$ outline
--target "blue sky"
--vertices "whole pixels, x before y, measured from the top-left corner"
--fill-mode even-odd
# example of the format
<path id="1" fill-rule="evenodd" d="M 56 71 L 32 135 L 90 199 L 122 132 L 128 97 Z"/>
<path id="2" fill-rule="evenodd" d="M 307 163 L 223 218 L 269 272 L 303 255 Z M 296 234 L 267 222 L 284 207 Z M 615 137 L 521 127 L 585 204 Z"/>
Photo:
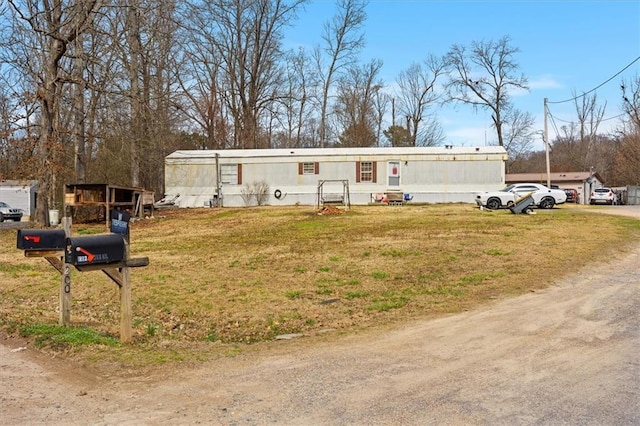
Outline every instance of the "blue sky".
<path id="1" fill-rule="evenodd" d="M 530 92 L 513 97 L 515 106 L 536 116 L 536 130 L 543 130 L 543 100 L 548 97 L 550 111 L 558 127 L 566 123 L 558 120 L 575 121 L 575 107 L 573 102 L 551 103 L 573 98 L 572 92 L 579 94 L 590 91 L 616 74 L 640 56 L 640 0 L 579 1 L 552 1 L 396 0 L 370 0 L 365 27 L 366 48 L 358 55 L 362 64 L 378 58 L 384 62 L 381 77 L 390 87 L 399 73 L 413 63 L 425 59 L 429 54 L 444 55 L 453 44 L 470 45 L 472 41 L 496 41 L 505 35 L 511 37 L 511 46 L 521 50 L 514 58 L 529 81 Z M 474 113 L 470 107 L 461 106 L 436 110 L 447 137 L 447 143 L 459 146 L 483 145 L 494 136 L 489 116 L 483 112 Z M 313 0 L 299 15 L 294 27 L 287 32 L 286 42 L 289 47 L 301 45 L 311 47 L 320 42 L 323 24 L 335 14 L 334 0 Z M 621 78 L 629 79 L 640 74 L 640 59 L 621 74 L 595 92 L 600 105 L 606 104 L 605 119 L 621 114 Z M 603 123 L 603 130 L 611 129 L 618 123 L 615 119 Z M 551 141 L 556 135 L 551 120 L 549 126 Z M 533 149 L 543 149 L 541 139 Z"/>

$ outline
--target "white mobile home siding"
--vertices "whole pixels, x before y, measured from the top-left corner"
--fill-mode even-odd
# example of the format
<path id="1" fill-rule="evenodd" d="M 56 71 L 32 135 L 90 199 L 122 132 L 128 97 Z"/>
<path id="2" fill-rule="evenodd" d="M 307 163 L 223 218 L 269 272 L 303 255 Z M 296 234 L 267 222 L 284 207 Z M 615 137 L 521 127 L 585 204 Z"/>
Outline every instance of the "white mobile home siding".
<path id="1" fill-rule="evenodd" d="M 208 205 L 217 197 L 218 169 L 224 169 L 220 180 L 228 180 L 234 169 L 239 183 L 221 183 L 221 197 L 222 205 L 229 207 L 246 205 L 241 193 L 257 182 L 266 182 L 269 187 L 269 197 L 266 203 L 272 205 L 315 204 L 319 180 L 348 180 L 351 204 L 366 204 L 371 202 L 375 194 L 390 191 L 399 191 L 411 194 L 414 202 L 436 203 L 451 202 L 474 202 L 474 192 L 498 189 L 505 184 L 505 171 L 506 151 L 501 147 L 450 147 L 309 149 L 237 150 L 202 150 L 176 151 L 165 158 L 165 198 L 178 196 L 176 202 L 179 207 L 200 207 Z M 356 165 L 360 162 L 375 162 L 375 182 L 358 182 Z M 302 163 L 314 163 L 318 174 L 299 174 Z M 342 193 L 342 183 L 326 183 L 324 193 Z M 392 165 L 398 165 L 399 185 L 391 185 Z M 276 189 L 283 193 L 279 200 L 274 195 Z"/>

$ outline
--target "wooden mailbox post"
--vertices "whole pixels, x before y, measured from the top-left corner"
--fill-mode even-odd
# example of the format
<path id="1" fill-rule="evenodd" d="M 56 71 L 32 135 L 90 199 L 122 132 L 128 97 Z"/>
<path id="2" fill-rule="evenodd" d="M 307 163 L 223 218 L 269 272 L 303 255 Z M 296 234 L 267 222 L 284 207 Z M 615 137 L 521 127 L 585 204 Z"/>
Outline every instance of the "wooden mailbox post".
<path id="1" fill-rule="evenodd" d="M 148 257 L 136 258 L 129 258 L 129 214 L 124 212 L 111 211 L 111 233 L 87 236 L 71 237 L 71 218 L 63 217 L 64 231 L 56 230 L 18 230 L 17 248 L 24 250 L 26 257 L 44 257 L 62 276 L 60 291 L 60 309 L 59 324 L 67 327 L 70 322 L 71 281 L 70 270 L 71 265 L 81 272 L 100 270 L 120 287 L 121 316 L 120 339 L 124 344 L 132 341 L 132 321 L 130 268 L 147 266 L 149 262 Z"/>
<path id="2" fill-rule="evenodd" d="M 71 222 L 70 218 L 63 218 L 63 230 L 54 229 L 54 230 L 45 229 L 31 230 L 18 230 L 17 239 L 17 248 L 22 249 L 26 257 L 42 257 L 50 263 L 61 275 L 61 280 L 59 302 L 60 306 L 59 317 L 59 324 L 63 326 L 68 326 L 70 321 L 70 305 L 71 283 L 70 268 L 68 264 L 62 262 L 62 258 L 66 242 L 66 238 L 70 235 L 71 226 Z"/>

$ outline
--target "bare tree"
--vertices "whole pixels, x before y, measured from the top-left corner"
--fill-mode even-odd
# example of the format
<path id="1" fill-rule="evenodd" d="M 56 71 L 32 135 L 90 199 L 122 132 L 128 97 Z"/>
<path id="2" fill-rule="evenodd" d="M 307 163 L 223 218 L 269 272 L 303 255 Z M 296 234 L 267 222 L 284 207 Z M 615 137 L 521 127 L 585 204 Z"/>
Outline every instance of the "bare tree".
<path id="1" fill-rule="evenodd" d="M 511 107 L 505 110 L 503 124 L 504 122 L 503 134 L 504 146 L 508 153 L 510 158 L 521 158 L 526 153 L 530 151 L 534 141 L 534 136 L 533 127 L 535 120 L 532 114 L 528 112 L 524 112 L 513 107 Z"/>
<path id="2" fill-rule="evenodd" d="M 383 133 L 383 122 L 387 112 L 389 104 L 391 103 L 391 96 L 386 93 L 382 91 L 383 87 L 379 85 L 375 87 L 373 102 L 373 112 L 375 124 L 376 141 L 376 145 L 381 147 L 381 137 Z"/>
<path id="3" fill-rule="evenodd" d="M 615 180 L 619 185 L 636 185 L 640 186 L 640 77 L 636 76 L 627 82 L 622 81 L 621 86 L 622 97 L 625 114 L 622 127 L 620 143 L 616 157 Z"/>
<path id="4" fill-rule="evenodd" d="M 143 47 L 143 22 L 145 15 L 152 12 L 144 9 L 141 0 L 127 0 L 125 24 L 125 41 L 122 62 L 126 67 L 128 75 L 130 108 L 130 130 L 132 138 L 129 142 L 130 160 L 130 181 L 132 186 L 140 186 L 140 158 L 143 154 L 144 138 L 148 135 L 150 127 L 148 112 L 150 89 L 146 84 L 149 80 L 149 58 Z"/>
<path id="5" fill-rule="evenodd" d="M 584 158 L 586 154 L 582 148 L 579 138 L 578 128 L 576 123 L 570 123 L 559 128 L 560 133 L 551 143 L 553 154 L 551 158 L 555 167 L 559 170 L 570 171 L 580 171 L 584 170 L 583 166 Z"/>
<path id="6" fill-rule="evenodd" d="M 176 60 L 177 44 L 174 38 L 176 31 L 175 0 L 117 0 L 118 4 L 108 10 L 109 16 L 105 18 L 103 32 L 109 35 L 108 43 L 114 54 L 106 55 L 111 64 L 111 69 L 101 68 L 106 76 L 103 86 L 95 90 L 101 90 L 106 98 L 101 118 L 103 126 L 96 154 L 98 161 L 111 167 L 95 171 L 94 177 L 100 177 L 116 184 L 145 187 L 163 193 L 163 170 L 164 158 L 172 149 L 174 136 L 171 131 L 177 127 L 179 112 L 174 74 L 181 72 L 180 63 Z"/>
<path id="7" fill-rule="evenodd" d="M 317 77 L 310 69 L 311 65 L 309 57 L 301 50 L 293 59 L 293 77 L 298 91 L 295 97 L 297 109 L 297 117 L 295 143 L 295 147 L 307 147 L 314 146 L 313 138 L 305 138 L 305 135 L 313 134 L 313 127 L 311 122 L 314 96 L 313 96 L 319 84 Z"/>
<path id="8" fill-rule="evenodd" d="M 564 125 L 559 128 L 559 133 L 555 139 L 551 141 L 551 149 L 553 154 L 551 158 L 551 166 L 552 170 L 565 171 L 580 171 L 589 170 L 590 165 L 596 167 L 601 175 L 605 167 L 600 162 L 595 163 L 595 152 L 598 148 L 598 144 L 601 139 L 598 135 L 594 135 L 593 139 L 594 143 L 590 149 L 590 145 L 581 139 L 581 133 L 579 124 L 575 122 L 571 122 Z M 591 148 L 594 152 L 592 153 L 588 152 Z"/>
<path id="9" fill-rule="evenodd" d="M 222 149 L 233 146 L 233 137 L 232 124 L 227 106 L 229 99 L 229 94 L 224 85 L 226 80 L 224 64 L 218 44 L 216 28 L 211 23 L 215 18 L 215 8 L 213 4 L 197 1 L 185 3 L 180 30 L 185 34 L 181 36 L 183 43 L 183 56 L 182 60 L 186 65 L 183 72 L 176 75 L 176 81 L 179 83 L 184 100 L 179 107 L 193 124 L 194 130 L 204 134 L 205 144 L 199 148 Z"/>
<path id="10" fill-rule="evenodd" d="M 73 93 L 72 98 L 73 122 L 74 168 L 77 182 L 84 182 L 86 177 L 86 159 L 85 136 L 85 87 L 86 85 L 83 74 L 85 67 L 84 63 L 83 44 L 83 34 L 79 34 L 74 43 L 72 48 L 73 56 L 72 76 L 73 86 Z"/>
<path id="11" fill-rule="evenodd" d="M 605 113 L 606 105 L 602 106 L 597 105 L 597 94 L 589 95 L 583 94 L 579 96 L 573 93 L 580 131 L 580 139 L 585 140 L 591 136 L 596 135 Z"/>
<path id="12" fill-rule="evenodd" d="M 437 144 L 440 140 L 428 140 L 423 137 L 419 144 L 418 135 L 422 129 L 421 123 L 426 119 L 431 118 L 425 127 L 436 128 L 440 126 L 427 113 L 428 109 L 433 106 L 439 101 L 440 95 L 436 89 L 436 84 L 447 68 L 443 59 L 431 55 L 422 63 L 414 63 L 407 69 L 401 72 L 397 80 L 399 91 L 399 110 L 406 119 L 408 129 L 411 138 L 412 146 L 432 146 Z M 423 136 L 429 133 L 428 129 L 424 129 Z"/>
<path id="13" fill-rule="evenodd" d="M 597 130 L 605 110 L 597 106 L 596 97 L 585 95 L 578 96 L 574 95 L 575 108 L 578 120 L 562 126 L 559 134 L 552 144 L 553 154 L 552 163 L 556 170 L 571 171 L 580 171 L 589 170 L 591 166 L 596 167 L 600 174 L 604 175 L 606 170 L 611 168 L 609 164 L 605 163 L 604 159 L 611 158 L 610 149 L 606 144 L 612 140 L 599 134 Z"/>
<path id="14" fill-rule="evenodd" d="M 20 80 L 8 77 L 10 71 L 0 73 L 0 180 L 9 179 L 33 179 L 32 172 L 38 168 L 38 164 L 35 150 L 37 146 L 37 136 L 32 133 L 32 121 L 36 119 L 37 106 L 33 95 L 27 92 L 20 92 L 21 88 L 14 83 Z M 1 65 L 0 71 L 5 71 Z"/>
<path id="15" fill-rule="evenodd" d="M 621 88 L 623 105 L 625 113 L 625 119 L 623 124 L 627 124 L 623 128 L 623 132 L 627 134 L 631 133 L 640 134 L 640 76 L 636 76 L 628 81 L 629 82 L 622 81 L 620 88 Z"/>
<path id="16" fill-rule="evenodd" d="M 279 132 L 277 146 L 299 148 L 307 145 L 303 140 L 304 129 L 308 122 L 311 112 L 312 92 L 316 83 L 314 79 L 314 74 L 309 72 L 310 59 L 302 48 L 288 54 L 284 66 L 282 92 L 279 101 L 273 106 L 277 109 L 271 114 L 278 120 L 281 131 Z"/>
<path id="17" fill-rule="evenodd" d="M 451 71 L 450 78 L 446 86 L 450 100 L 490 111 L 493 125 L 496 130 L 498 145 L 504 146 L 503 124 L 504 120 L 503 114 L 508 110 L 511 104 L 509 92 L 513 90 L 528 90 L 527 79 L 523 74 L 517 75 L 519 66 L 514 60 L 514 55 L 520 51 L 510 46 L 510 38 L 506 36 L 497 41 L 479 42 L 472 42 L 470 49 L 461 45 L 453 45 L 446 56 L 446 61 Z"/>
<path id="18" fill-rule="evenodd" d="M 363 147 L 374 146 L 376 134 L 374 128 L 376 120 L 374 101 L 376 93 L 382 87 L 382 83 L 376 80 L 382 66 L 382 60 L 372 60 L 369 64 L 362 66 L 352 66 L 345 75 L 338 82 L 335 110 L 336 116 L 344 130 L 340 138 L 340 146 L 354 146 Z"/>
<path id="19" fill-rule="evenodd" d="M 589 167 L 589 164 L 593 164 L 594 159 L 590 158 L 594 151 L 594 146 L 598 137 L 598 129 L 604 116 L 606 105 L 602 106 L 597 106 L 597 96 L 595 93 L 591 95 L 584 94 L 577 96 L 574 92 L 573 94 L 578 121 L 579 137 L 580 142 L 584 147 L 583 151 L 587 154 L 582 165 L 585 170 Z"/>
<path id="20" fill-rule="evenodd" d="M 331 21 L 325 24 L 322 37 L 324 45 L 315 49 L 314 54 L 319 76 L 322 80 L 322 90 L 320 102 L 320 126 L 319 131 L 320 147 L 326 147 L 328 136 L 327 132 L 329 104 L 329 94 L 337 75 L 345 68 L 353 64 L 355 60 L 355 56 L 364 45 L 364 35 L 361 30 L 366 18 L 366 12 L 367 0 L 337 0 L 338 11 Z M 325 54 L 328 59 L 326 66 L 324 60 Z"/>
<path id="21" fill-rule="evenodd" d="M 38 157 L 40 164 L 38 177 L 39 183 L 36 217 L 38 222 L 48 225 L 49 221 L 47 212 L 54 197 L 52 183 L 55 179 L 55 172 L 59 167 L 56 151 L 60 149 L 58 116 L 60 112 L 59 100 L 67 75 L 61 65 L 70 46 L 78 36 L 89 29 L 100 5 L 100 0 L 82 0 L 64 3 L 60 1 L 56 2 L 29 0 L 23 2 L 16 0 L 8 0 L 9 5 L 15 14 L 14 29 L 19 33 L 31 32 L 29 37 L 32 42 L 33 50 L 29 52 L 32 63 L 37 63 L 38 69 L 32 69 L 32 78 L 37 87 L 37 98 L 40 108 L 40 132 L 38 144 Z"/>
<path id="22" fill-rule="evenodd" d="M 614 181 L 620 186 L 633 185 L 640 186 L 640 135 L 636 134 L 623 135 L 617 150 L 615 160 Z"/>
<path id="23" fill-rule="evenodd" d="M 218 0 L 210 2 L 199 2 L 199 7 L 207 14 L 214 29 L 208 36 L 217 51 L 216 56 L 220 61 L 221 80 L 225 91 L 225 100 L 234 122 L 234 148 L 255 148 L 266 147 L 260 138 L 259 123 L 261 114 L 267 112 L 278 96 L 278 88 L 281 82 L 281 70 L 279 64 L 282 55 L 281 48 L 282 31 L 295 16 L 297 9 L 307 0 L 257 0 L 253 1 L 239 0 Z"/>
<path id="24" fill-rule="evenodd" d="M 112 40 L 101 23 L 108 15 L 108 6 L 103 6 L 95 17 L 92 27 L 80 35 L 70 47 L 70 55 L 72 59 L 72 83 L 69 104 L 71 108 L 72 120 L 69 124 L 73 143 L 73 149 L 70 162 L 76 175 L 69 177 L 75 182 L 86 182 L 91 181 L 91 177 L 96 165 L 94 156 L 96 147 L 101 138 L 100 132 L 109 108 L 103 104 L 106 96 L 107 82 L 111 80 L 115 53 Z"/>

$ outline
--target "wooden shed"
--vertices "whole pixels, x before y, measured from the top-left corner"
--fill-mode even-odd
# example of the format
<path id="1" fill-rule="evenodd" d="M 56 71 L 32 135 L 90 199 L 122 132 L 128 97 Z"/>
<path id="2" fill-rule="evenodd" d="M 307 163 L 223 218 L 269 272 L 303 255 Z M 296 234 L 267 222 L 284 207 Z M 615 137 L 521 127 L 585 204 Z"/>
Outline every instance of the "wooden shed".
<path id="1" fill-rule="evenodd" d="M 64 197 L 65 213 L 74 217 L 74 222 L 97 221 L 109 221 L 109 213 L 115 209 L 129 212 L 134 217 L 143 217 L 147 214 L 153 215 L 154 192 L 140 188 L 119 186 L 101 183 L 80 183 L 78 184 L 66 184 Z"/>

